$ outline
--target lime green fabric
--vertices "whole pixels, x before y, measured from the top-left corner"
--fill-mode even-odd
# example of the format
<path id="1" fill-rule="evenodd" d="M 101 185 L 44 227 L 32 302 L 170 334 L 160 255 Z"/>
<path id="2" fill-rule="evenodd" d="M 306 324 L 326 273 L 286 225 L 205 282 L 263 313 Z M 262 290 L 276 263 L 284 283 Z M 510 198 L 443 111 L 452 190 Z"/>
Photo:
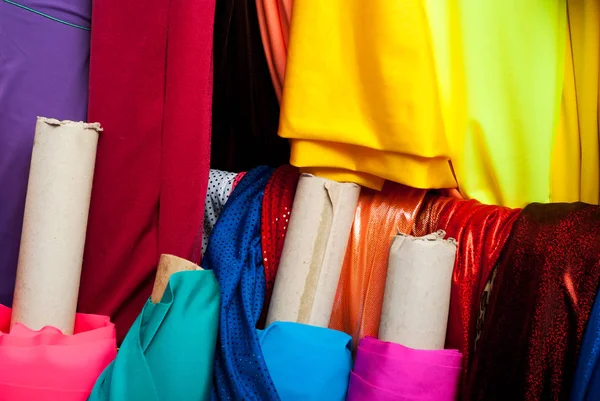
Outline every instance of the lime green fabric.
<path id="1" fill-rule="evenodd" d="M 152 304 L 149 300 L 128 333 L 114 362 L 106 368 L 97 381 L 89 401 L 125 401 L 138 400 L 151 401 L 174 400 L 209 400 L 212 388 L 214 356 L 218 323 L 220 292 L 218 283 L 212 271 L 187 271 L 174 274 L 171 278 L 160 303 Z"/>

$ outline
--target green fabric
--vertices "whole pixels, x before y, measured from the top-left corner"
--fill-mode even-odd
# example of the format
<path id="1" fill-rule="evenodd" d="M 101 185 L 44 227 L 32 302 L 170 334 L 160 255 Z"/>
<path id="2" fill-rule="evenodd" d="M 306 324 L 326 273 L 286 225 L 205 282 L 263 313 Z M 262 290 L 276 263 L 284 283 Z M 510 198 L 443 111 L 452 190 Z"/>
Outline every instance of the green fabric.
<path id="1" fill-rule="evenodd" d="M 108 400 L 117 401 L 209 400 L 212 388 L 213 366 L 217 331 L 220 296 L 219 286 L 212 271 L 187 271 L 174 274 L 171 278 L 160 303 L 152 304 L 149 300 L 128 333 L 114 362 L 109 365 L 97 381 L 89 400 L 94 401 Z"/>

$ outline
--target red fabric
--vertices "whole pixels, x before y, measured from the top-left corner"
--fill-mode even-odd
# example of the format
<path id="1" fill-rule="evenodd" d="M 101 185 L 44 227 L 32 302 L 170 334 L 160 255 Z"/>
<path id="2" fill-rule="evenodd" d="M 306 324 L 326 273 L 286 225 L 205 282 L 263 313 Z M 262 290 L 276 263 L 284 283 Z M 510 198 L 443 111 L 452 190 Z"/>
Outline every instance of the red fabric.
<path id="1" fill-rule="evenodd" d="M 99 121 L 104 129 L 99 142 L 80 292 L 79 307 L 81 311 L 110 315 L 117 326 L 118 340 L 122 339 L 150 294 L 159 254 L 170 253 L 196 262 L 200 261 L 203 213 L 209 172 L 212 77 L 212 35 L 215 0 L 163 0 L 133 1 L 103 0 L 93 2 L 93 12 L 90 67 L 89 121 Z"/>
<path id="2" fill-rule="evenodd" d="M 453 273 L 449 317 L 446 341 L 446 348 L 458 349 L 464 354 L 463 362 L 464 372 L 468 370 L 474 343 L 476 326 L 481 296 L 490 274 L 511 231 L 512 225 L 520 213 L 520 209 L 510 209 L 505 207 L 484 205 L 474 200 L 462 200 L 438 196 L 434 194 L 428 194 L 416 219 L 412 234 L 421 236 L 441 229 L 446 231 L 448 237 L 454 237 L 458 242 L 457 255 Z"/>
<path id="3" fill-rule="evenodd" d="M 471 395 L 465 395 L 464 400 L 568 400 L 577 363 L 579 350 L 588 318 L 593 305 L 600 278 L 600 207 L 580 203 L 570 204 L 533 204 L 526 207 L 518 218 L 500 259 L 489 305 L 486 312 L 483 330 L 471 370 Z"/>
<path id="4" fill-rule="evenodd" d="M 235 188 L 246 174 L 246 172 L 240 172 L 234 179 L 230 193 L 234 193 L 233 192 Z"/>
<path id="5" fill-rule="evenodd" d="M 260 325 L 264 324 L 269 305 L 282 251 L 299 177 L 299 172 L 297 168 L 287 165 L 275 170 L 265 189 L 262 206 L 261 229 L 261 238 L 266 286 L 265 300 Z"/>

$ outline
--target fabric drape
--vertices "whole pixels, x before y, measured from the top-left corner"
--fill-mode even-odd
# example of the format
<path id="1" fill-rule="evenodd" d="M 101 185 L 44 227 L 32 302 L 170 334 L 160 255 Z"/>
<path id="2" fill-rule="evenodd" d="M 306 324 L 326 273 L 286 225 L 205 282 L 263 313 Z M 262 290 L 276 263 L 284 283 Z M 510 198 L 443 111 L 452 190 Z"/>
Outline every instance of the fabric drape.
<path id="1" fill-rule="evenodd" d="M 215 0 L 174 0 L 128 1 L 108 0 L 93 3 L 93 24 L 95 32 L 91 42 L 89 119 L 101 122 L 104 130 L 98 149 L 79 301 L 79 310 L 110 315 L 117 326 L 118 339 L 122 339 L 150 294 L 159 255 L 166 252 L 198 263 L 201 254 L 203 215 L 209 170 L 212 88 L 212 36 Z"/>
<path id="2" fill-rule="evenodd" d="M 222 210 L 232 191 L 237 174 L 214 169 L 210 169 L 208 187 L 205 201 L 203 234 L 202 253 L 205 254 L 211 232 L 219 217 Z"/>
<path id="3" fill-rule="evenodd" d="M 0 4 L 0 192 L 2 199 L 0 203 L 0 292 L 0 304 L 11 305 L 14 287 L 29 171 L 36 121 L 37 116 L 49 116 L 63 120 L 86 121 L 87 110 L 91 6 L 90 0 L 19 0 L 15 2 L 2 0 Z"/>
<path id="4" fill-rule="evenodd" d="M 590 317 L 587 324 L 580 351 L 571 392 L 571 401 L 592 401 L 600 398 L 600 365 L 598 362 L 600 358 L 600 299 L 597 294 Z"/>
<path id="5" fill-rule="evenodd" d="M 596 294 L 600 277 L 600 207 L 579 203 L 569 204 L 533 204 L 526 207 L 515 222 L 510 236 L 498 261 L 498 270 L 486 315 L 482 334 L 473 363 L 469 380 L 470 394 L 466 393 L 464 399 L 475 400 L 567 400 L 570 393 L 584 331 Z"/>
<path id="6" fill-rule="evenodd" d="M 274 170 L 267 167 L 258 167 L 246 173 L 231 195 L 213 231 L 206 254 L 202 262 L 202 268 L 213 270 L 221 288 L 221 299 L 218 336 L 214 361 L 214 378 L 213 399 L 220 400 L 233 399 L 256 400 L 279 400 L 278 396 L 261 352 L 256 326 L 263 308 L 265 293 L 265 277 L 261 244 L 261 213 L 264 190 Z"/>

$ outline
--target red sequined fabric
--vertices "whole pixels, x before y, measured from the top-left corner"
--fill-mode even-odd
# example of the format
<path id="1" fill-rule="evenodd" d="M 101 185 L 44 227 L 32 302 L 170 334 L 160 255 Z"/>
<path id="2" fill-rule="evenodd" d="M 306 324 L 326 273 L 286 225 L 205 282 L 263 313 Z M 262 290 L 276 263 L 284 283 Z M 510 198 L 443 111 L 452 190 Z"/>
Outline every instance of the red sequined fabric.
<path id="1" fill-rule="evenodd" d="M 266 293 L 262 316 L 259 326 L 264 323 L 270 301 L 284 242 L 299 177 L 298 168 L 287 165 L 276 169 L 265 188 L 262 207 L 261 230 L 261 238 L 266 286 Z"/>
<path id="2" fill-rule="evenodd" d="M 413 228 L 413 235 L 422 236 L 441 229 L 446 231 L 448 237 L 455 238 L 458 242 L 457 255 L 453 273 L 449 316 L 445 348 L 458 349 L 463 353 L 463 384 L 466 377 L 474 344 L 481 297 L 491 272 L 510 233 L 514 222 L 520 213 L 520 209 L 511 209 L 499 206 L 484 205 L 474 200 L 463 200 L 444 197 L 431 193 L 426 196 Z"/>
<path id="3" fill-rule="evenodd" d="M 497 400 L 568 400 L 579 349 L 587 320 L 595 298 L 600 276 L 600 207 L 577 203 L 573 204 L 533 204 L 526 207 L 518 218 L 500 258 L 490 304 L 487 310 L 483 331 L 473 363 L 469 380 L 469 393 L 463 399 L 492 401 Z"/>

